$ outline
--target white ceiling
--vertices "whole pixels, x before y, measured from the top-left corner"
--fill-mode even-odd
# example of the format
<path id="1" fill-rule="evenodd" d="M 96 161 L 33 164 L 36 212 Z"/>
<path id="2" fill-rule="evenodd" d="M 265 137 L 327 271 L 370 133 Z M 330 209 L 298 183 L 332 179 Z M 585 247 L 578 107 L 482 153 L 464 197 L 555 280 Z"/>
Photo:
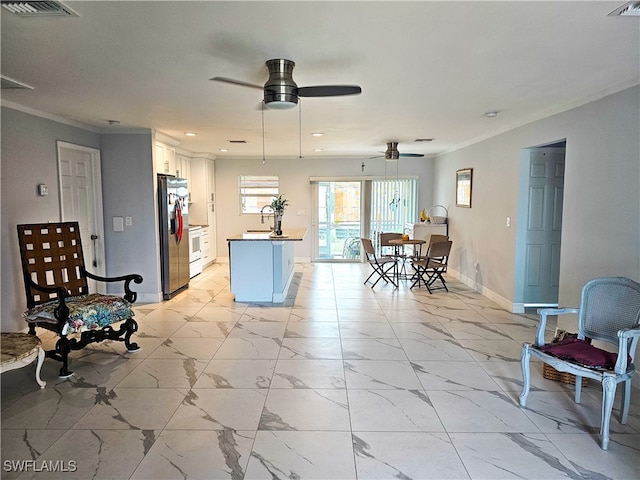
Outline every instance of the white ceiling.
<path id="1" fill-rule="evenodd" d="M 298 157 L 300 146 L 304 157 L 348 155 L 371 156 L 385 149 L 385 141 L 399 141 L 399 152 L 431 154 L 448 151 L 640 83 L 640 20 L 606 16 L 625 1 L 496 2 L 412 1 L 349 2 L 339 1 L 293 2 L 195 1 L 133 2 L 65 1 L 80 16 L 65 18 L 22 18 L 1 10 L 1 74 L 32 86 L 35 90 L 2 90 L 2 101 L 59 116 L 106 132 L 150 127 L 176 138 L 185 149 L 225 156 L 262 156 L 261 91 L 208 80 L 220 75 L 263 85 L 268 75 L 264 62 L 272 57 L 295 60 L 294 78 L 299 86 L 354 83 L 363 87 L 361 96 L 302 99 L 300 136 L 298 109 L 264 112 L 266 156 Z M 493 110 L 501 112 L 497 118 L 485 118 L 482 113 Z M 415 138 L 436 138 L 432 143 L 414 143 Z M 247 140 L 245 145 L 231 145 L 228 140 Z M 198 132 L 195 138 L 184 137 L 186 131 Z M 311 137 L 313 131 L 324 132 L 323 138 Z M 120 126 L 110 126 L 107 120 L 119 120 Z"/>

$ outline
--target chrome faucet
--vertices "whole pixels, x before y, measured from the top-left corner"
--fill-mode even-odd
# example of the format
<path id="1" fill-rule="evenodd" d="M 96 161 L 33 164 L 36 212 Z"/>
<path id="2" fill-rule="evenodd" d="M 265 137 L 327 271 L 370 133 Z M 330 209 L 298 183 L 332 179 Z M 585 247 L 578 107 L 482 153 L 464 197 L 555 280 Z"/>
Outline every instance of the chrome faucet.
<path id="1" fill-rule="evenodd" d="M 266 205 L 262 207 L 261 212 L 261 224 L 264 224 L 264 210 L 268 208 L 272 211 L 267 216 L 267 221 L 269 217 L 269 216 L 273 215 L 274 219 L 274 226 L 270 228 L 273 231 L 277 230 L 276 229 L 276 224 L 275 226 L 276 219 L 275 213 L 273 209 L 270 205 Z"/>

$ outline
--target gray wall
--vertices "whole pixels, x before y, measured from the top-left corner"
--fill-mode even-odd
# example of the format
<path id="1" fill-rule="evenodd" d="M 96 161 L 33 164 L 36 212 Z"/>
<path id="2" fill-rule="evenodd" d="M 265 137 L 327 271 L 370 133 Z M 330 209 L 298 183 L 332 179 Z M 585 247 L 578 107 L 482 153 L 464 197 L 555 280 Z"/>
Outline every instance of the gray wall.
<path id="1" fill-rule="evenodd" d="M 2 229 L 0 233 L 1 245 L 0 267 L 2 280 L 1 287 L 1 323 L 2 331 L 16 331 L 24 328 L 25 324 L 21 316 L 26 306 L 20 263 L 16 224 L 55 221 L 60 220 L 56 141 L 63 141 L 93 148 L 100 148 L 100 138 L 99 134 L 42 118 L 12 109 L 2 107 L 0 115 L 2 148 L 1 163 L 1 221 Z M 49 196 L 37 196 L 37 186 L 43 182 L 49 186 Z"/>
<path id="2" fill-rule="evenodd" d="M 159 262 L 158 221 L 156 195 L 157 190 L 152 158 L 153 144 L 152 134 L 106 134 L 102 136 L 101 145 L 103 195 L 105 221 L 105 250 L 107 275 L 116 276 L 128 273 L 140 273 L 144 280 L 142 284 L 133 286 L 138 293 L 138 301 L 160 301 L 161 286 Z M 132 226 L 125 226 L 124 232 L 113 232 L 112 216 L 132 217 Z"/>
<path id="3" fill-rule="evenodd" d="M 3 331 L 16 331 L 26 328 L 21 316 L 26 307 L 17 240 L 16 225 L 22 223 L 60 221 L 56 140 L 101 149 L 101 156 L 106 269 L 106 275 L 120 275 L 126 273 L 141 273 L 145 281 L 140 285 L 134 285 L 140 301 L 157 301 L 161 298 L 156 220 L 155 181 L 152 156 L 153 134 L 100 134 L 2 106 L 1 113 L 2 153 L 1 174 L 2 225 L 0 266 L 2 282 L 1 327 Z M 118 233 L 112 231 L 112 216 L 133 216 L 133 225 Z M 49 185 L 49 196 L 37 196 L 36 188 L 41 182 Z"/>
<path id="4" fill-rule="evenodd" d="M 448 206 L 451 220 L 450 232 L 453 242 L 453 254 L 450 260 L 451 271 L 459 275 L 468 283 L 508 308 L 514 298 L 517 213 L 522 149 L 537 146 L 566 138 L 566 159 L 559 303 L 566 306 L 578 306 L 581 287 L 589 279 L 597 275 L 626 276 L 638 281 L 640 276 L 640 89 L 636 86 L 585 105 L 535 122 L 462 149 L 439 156 L 435 164 L 435 200 Z M 454 191 L 455 170 L 466 167 L 474 168 L 472 209 L 455 208 Z M 512 219 L 511 227 L 506 227 L 506 216 Z"/>

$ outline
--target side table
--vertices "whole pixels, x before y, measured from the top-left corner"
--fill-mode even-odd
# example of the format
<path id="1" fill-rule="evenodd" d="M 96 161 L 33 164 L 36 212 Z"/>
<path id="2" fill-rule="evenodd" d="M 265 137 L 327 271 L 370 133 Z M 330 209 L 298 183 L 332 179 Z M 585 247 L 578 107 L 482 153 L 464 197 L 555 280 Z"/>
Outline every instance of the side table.
<path id="1" fill-rule="evenodd" d="M 38 360 L 36 368 L 36 380 L 42 390 L 47 383 L 40 378 L 41 368 L 45 357 L 45 353 L 41 346 L 41 341 L 37 336 L 18 332 L 11 332 L 9 333 L 1 333 L 0 342 L 0 350 L 1 354 L 0 367 L 0 373 L 1 373 L 30 365 L 37 357 Z"/>

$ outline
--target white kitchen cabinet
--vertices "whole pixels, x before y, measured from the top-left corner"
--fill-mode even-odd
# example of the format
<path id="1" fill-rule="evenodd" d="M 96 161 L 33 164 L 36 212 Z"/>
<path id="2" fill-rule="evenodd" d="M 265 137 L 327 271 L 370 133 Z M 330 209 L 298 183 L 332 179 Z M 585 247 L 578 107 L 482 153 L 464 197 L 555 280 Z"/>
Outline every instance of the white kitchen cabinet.
<path id="1" fill-rule="evenodd" d="M 200 243 L 202 256 L 203 266 L 206 266 L 214 260 L 211 256 L 210 241 L 209 227 L 202 227 L 201 232 Z"/>
<path id="2" fill-rule="evenodd" d="M 418 223 L 418 224 L 405 224 L 405 230 L 409 235 L 411 239 L 423 239 L 428 243 L 430 238 L 432 234 L 444 235 L 448 236 L 448 231 L 447 224 Z"/>
<path id="3" fill-rule="evenodd" d="M 175 159 L 176 155 L 175 148 L 160 142 L 155 142 L 155 157 L 157 174 L 158 173 L 175 175 L 176 161 Z"/>
<path id="4" fill-rule="evenodd" d="M 209 254 L 208 263 L 205 259 L 205 265 L 215 260 L 217 255 L 216 242 L 216 208 L 215 185 L 215 163 L 213 158 L 208 155 L 197 155 L 191 158 L 190 165 L 191 187 L 190 224 L 207 226 L 209 231 Z"/>
<path id="5" fill-rule="evenodd" d="M 176 154 L 175 163 L 175 175 L 180 178 L 186 178 L 190 189 L 190 183 L 191 178 L 190 171 L 190 166 L 191 158 L 182 154 Z"/>

